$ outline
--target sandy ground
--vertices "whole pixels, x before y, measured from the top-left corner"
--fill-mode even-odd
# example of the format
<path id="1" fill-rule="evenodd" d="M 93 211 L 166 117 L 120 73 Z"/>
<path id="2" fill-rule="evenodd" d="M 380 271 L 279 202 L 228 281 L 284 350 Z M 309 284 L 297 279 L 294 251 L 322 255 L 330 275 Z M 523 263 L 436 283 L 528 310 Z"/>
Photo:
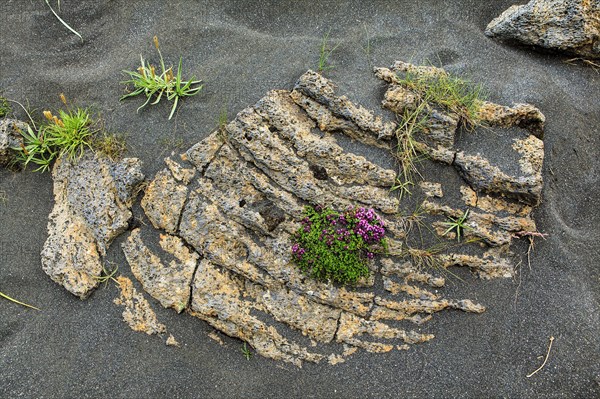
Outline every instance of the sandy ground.
<path id="1" fill-rule="evenodd" d="M 162 167 L 162 159 L 173 150 L 184 150 L 211 132 L 224 105 L 231 116 L 260 98 L 270 89 L 289 88 L 303 72 L 316 66 L 320 37 L 331 29 L 331 38 L 341 43 L 331 60 L 337 67 L 328 74 L 351 99 L 376 110 L 384 88 L 370 73 L 371 65 L 388 66 L 395 60 L 433 60 L 450 70 L 484 84 L 495 103 L 528 102 L 540 108 L 547 117 L 544 201 L 534 214 L 540 230 L 550 236 L 537 242 L 528 268 L 526 258 L 517 279 L 485 282 L 470 278 L 449 288 L 487 305 L 488 311 L 481 315 L 441 313 L 423 328 L 437 339 L 404 351 L 380 355 L 359 353 L 340 366 L 306 364 L 302 370 L 256 356 L 247 362 L 240 350 L 241 342 L 224 337 L 223 347 L 206 335 L 212 330 L 202 321 L 156 307 L 159 317 L 182 344 L 182 348 L 166 347 L 163 338 L 133 332 L 121 321 L 121 309 L 111 304 L 118 291 L 113 285 L 98 290 L 88 301 L 80 301 L 52 282 L 41 270 L 39 254 L 46 237 L 47 218 L 53 203 L 50 174 L 14 173 L 0 169 L 0 190 L 8 198 L 0 206 L 0 290 L 44 309 L 37 313 L 0 300 L 0 397 L 426 397 L 597 397 L 600 393 L 599 251 L 600 75 L 589 68 L 564 64 L 564 58 L 503 45 L 484 37 L 485 25 L 514 1 L 395 1 L 383 2 L 337 1 L 251 2 L 75 1 L 63 0 L 61 16 L 84 36 L 83 44 L 53 17 L 43 1 L 19 0 L 0 3 L 0 87 L 6 97 L 28 103 L 36 110 L 60 108 L 59 93 L 63 92 L 73 103 L 98 109 L 110 131 L 127 132 L 131 155 L 142 159 L 148 177 Z M 183 103 L 176 117 L 168 122 L 169 106 L 160 105 L 135 113 L 141 100 L 118 101 L 123 92 L 121 70 L 137 68 L 140 53 L 153 58 L 152 35 L 159 35 L 165 59 L 174 62 L 183 54 L 184 71 L 201 77 L 207 84 L 200 95 Z M 556 337 L 547 366 L 535 376 L 526 378 L 544 360 L 550 335 Z M 129 273 L 118 245 L 113 245 L 108 258 Z M 528 248 L 524 242 L 513 249 L 523 252 Z"/>

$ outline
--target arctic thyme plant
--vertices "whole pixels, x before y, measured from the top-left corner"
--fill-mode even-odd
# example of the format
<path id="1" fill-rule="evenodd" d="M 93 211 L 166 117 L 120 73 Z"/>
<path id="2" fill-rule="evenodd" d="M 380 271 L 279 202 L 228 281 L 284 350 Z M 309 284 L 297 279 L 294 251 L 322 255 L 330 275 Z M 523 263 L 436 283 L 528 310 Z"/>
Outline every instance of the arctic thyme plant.
<path id="1" fill-rule="evenodd" d="M 149 103 L 152 98 L 155 98 L 151 105 L 158 104 L 164 95 L 168 101 L 173 101 L 173 105 L 168 119 L 171 119 L 177 107 L 180 98 L 193 96 L 199 93 L 203 87 L 200 80 L 196 80 L 195 75 L 188 81 L 183 81 L 181 76 L 182 62 L 182 58 L 180 57 L 176 75 L 173 72 L 173 67 L 166 68 L 162 54 L 159 47 L 158 37 L 154 36 L 153 41 L 159 55 L 161 72 L 157 72 L 155 66 L 145 61 L 140 54 L 141 66 L 135 71 L 122 71 L 132 79 L 120 83 L 133 85 L 133 91 L 121 97 L 121 100 L 142 94 L 146 95 L 147 99 L 138 109 L 138 111 Z"/>
<path id="2" fill-rule="evenodd" d="M 329 208 L 306 206 L 304 214 L 304 218 L 301 222 L 301 226 L 295 235 L 295 241 L 291 249 L 294 261 L 305 273 L 323 281 L 330 281 L 341 284 L 354 284 L 361 278 L 369 275 L 368 260 L 373 258 L 375 253 L 386 251 L 385 229 L 383 220 L 371 209 L 349 207 L 345 212 L 339 213 Z"/>

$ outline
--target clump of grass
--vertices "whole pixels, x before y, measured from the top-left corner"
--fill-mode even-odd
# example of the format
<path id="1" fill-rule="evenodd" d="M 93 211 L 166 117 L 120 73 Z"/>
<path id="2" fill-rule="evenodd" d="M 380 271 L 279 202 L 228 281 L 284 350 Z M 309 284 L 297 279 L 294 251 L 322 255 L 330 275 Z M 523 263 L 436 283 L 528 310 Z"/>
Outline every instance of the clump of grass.
<path id="1" fill-rule="evenodd" d="M 122 71 L 131 78 L 120 83 L 133 85 L 133 91 L 121 97 L 121 100 L 143 94 L 147 97 L 146 102 L 139 107 L 138 111 L 148 104 L 154 105 L 159 103 L 164 95 L 168 101 L 173 101 L 173 105 L 168 119 L 171 119 L 177 107 L 180 98 L 193 96 L 199 93 L 203 87 L 200 80 L 196 80 L 195 76 L 186 81 L 182 80 L 181 74 L 182 64 L 182 58 L 180 57 L 176 75 L 173 71 L 173 67 L 166 68 L 162 54 L 160 50 L 157 36 L 154 36 L 153 41 L 159 55 L 161 72 L 158 73 L 155 66 L 145 61 L 142 55 L 140 55 L 141 65 L 136 71 Z M 153 97 L 154 101 L 149 103 Z"/>
<path id="2" fill-rule="evenodd" d="M 114 161 L 121 159 L 123 155 L 127 150 L 127 144 L 124 135 L 115 133 L 102 132 L 102 134 L 98 135 L 94 140 L 92 144 L 94 150 L 101 155 L 105 156 Z"/>
<path id="3" fill-rule="evenodd" d="M 12 110 L 8 101 L 6 98 L 0 96 L 0 118 L 4 117 L 5 116 L 11 112 L 11 110 Z"/>
<path id="4" fill-rule="evenodd" d="M 21 130 L 24 142 L 22 148 L 15 148 L 18 153 L 18 159 L 25 165 L 32 163 L 38 165 L 37 171 L 47 171 L 52 161 L 58 158 L 66 158 L 74 161 L 83 155 L 85 147 L 91 147 L 92 136 L 99 131 L 88 110 L 80 108 L 72 110 L 59 110 L 58 116 L 54 115 L 49 111 L 43 111 L 46 121 L 35 132 L 29 125 L 26 132 Z"/>
<path id="5" fill-rule="evenodd" d="M 461 216 L 455 218 L 453 217 L 448 217 L 448 221 L 441 223 L 449 228 L 442 234 L 446 235 L 452 231 L 456 231 L 457 241 L 460 241 L 461 234 L 464 235 L 464 231 L 471 228 L 466 224 L 470 210 L 466 210 Z"/>
<path id="6" fill-rule="evenodd" d="M 1 297 L 8 300 L 12 302 L 20 305 L 26 307 L 40 311 L 41 309 L 38 308 L 34 306 L 24 303 L 13 298 L 1 292 L 0 293 L 0 297 Z"/>
<path id="7" fill-rule="evenodd" d="M 330 281 L 341 284 L 355 284 L 360 278 L 368 276 L 370 272 L 366 261 L 373 258 L 375 253 L 385 251 L 387 247 L 384 224 L 380 217 L 372 209 L 358 208 L 348 208 L 345 212 L 340 213 L 328 208 L 307 206 L 304 213 L 304 218 L 301 222 L 301 226 L 295 234 L 295 242 L 292 247 L 292 258 L 302 271 L 322 281 Z"/>
<path id="8" fill-rule="evenodd" d="M 419 96 L 422 102 L 427 102 L 436 104 L 459 116 L 462 124 L 467 128 L 472 129 L 482 122 L 479 113 L 482 104 L 484 95 L 483 88 L 480 84 L 475 84 L 457 77 L 452 76 L 446 73 L 430 74 L 417 73 L 409 71 L 402 77 L 398 76 L 398 83 L 410 90 Z"/>
<path id="9" fill-rule="evenodd" d="M 334 65 L 329 63 L 329 58 L 333 53 L 337 49 L 342 42 L 338 42 L 334 47 L 330 47 L 329 42 L 329 38 L 331 30 L 323 36 L 319 49 L 319 55 L 320 53 L 318 64 L 318 72 L 321 73 L 328 71 L 334 68 Z"/>
<path id="10" fill-rule="evenodd" d="M 424 129 L 427 119 L 425 112 L 427 104 L 424 100 L 413 110 L 406 109 L 403 115 L 398 127 L 395 132 L 397 141 L 397 146 L 394 154 L 399 166 L 399 172 L 396 180 L 396 184 L 391 187 L 392 191 L 398 190 L 400 194 L 400 200 L 406 194 L 411 195 L 410 186 L 414 186 L 414 180 L 415 176 L 422 177 L 417 167 L 417 163 L 423 159 L 420 149 L 420 144 L 415 138 L 415 133 Z"/>

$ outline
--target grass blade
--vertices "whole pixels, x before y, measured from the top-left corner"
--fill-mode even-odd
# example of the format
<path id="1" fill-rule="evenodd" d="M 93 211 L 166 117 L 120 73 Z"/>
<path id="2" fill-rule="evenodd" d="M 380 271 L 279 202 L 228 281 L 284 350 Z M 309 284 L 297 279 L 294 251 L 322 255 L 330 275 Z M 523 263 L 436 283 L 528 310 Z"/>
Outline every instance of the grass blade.
<path id="1" fill-rule="evenodd" d="M 67 24 L 64 20 L 60 18 L 60 17 L 53 9 L 50 5 L 48 0 L 45 0 L 46 3 L 49 8 L 54 15 L 64 26 L 81 39 L 82 43 L 83 41 L 83 39 L 81 35 Z"/>
<path id="2" fill-rule="evenodd" d="M 40 311 L 42 310 L 38 308 L 33 306 L 19 301 L 7 295 L 0 292 L 0 297 L 2 297 L 14 303 L 21 305 L 25 307 L 31 308 L 36 310 Z"/>

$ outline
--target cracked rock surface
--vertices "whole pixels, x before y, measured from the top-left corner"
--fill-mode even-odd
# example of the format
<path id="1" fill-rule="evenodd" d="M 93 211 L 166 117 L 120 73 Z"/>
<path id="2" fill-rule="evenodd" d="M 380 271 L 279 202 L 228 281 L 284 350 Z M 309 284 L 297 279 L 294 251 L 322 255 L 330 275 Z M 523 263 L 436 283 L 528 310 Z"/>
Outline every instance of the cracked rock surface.
<path id="1" fill-rule="evenodd" d="M 395 124 L 337 94 L 335 84 L 311 70 L 301 76 L 292 91 L 272 90 L 252 107 L 244 109 L 228 124 L 192 147 L 178 160 L 169 158 L 148 186 L 141 204 L 152 225 L 165 233 L 153 241 L 150 226 L 134 230 L 122 246 L 132 271 L 147 292 L 164 306 L 196 316 L 227 335 L 245 340 L 261 355 L 301 366 L 303 361 L 339 363 L 359 348 L 372 352 L 408 349 L 409 345 L 429 341 L 434 335 L 416 331 L 414 326 L 428 322 L 435 313 L 449 308 L 480 314 L 486 307 L 469 299 L 445 298 L 442 291 L 447 279 L 441 271 L 452 266 L 466 266 L 482 278 L 511 277 L 515 267 L 506 255 L 514 234 L 536 230 L 529 212 L 540 200 L 543 146 L 538 134 L 543 130 L 543 115 L 531 105 L 518 105 L 512 108 L 485 102 L 487 120 L 498 128 L 514 126 L 529 130 L 508 149 L 520 157 L 517 173 L 507 174 L 478 154 L 467 154 L 456 148 L 457 117 L 438 108 L 430 114 L 429 129 L 419 137 L 422 152 L 443 163 L 464 183 L 448 187 L 447 182 L 425 181 L 420 184 L 424 200 L 422 206 L 434 229 L 447 217 L 459 217 L 466 206 L 473 210 L 464 234 L 483 243 L 483 249 L 434 253 L 408 245 L 409 221 L 400 215 L 401 201 L 391 191 L 398 173 L 345 149 L 339 135 L 385 150 L 393 147 Z M 339 210 L 351 206 L 373 207 L 385 220 L 390 253 L 371 264 L 372 275 L 352 289 L 316 281 L 302 274 L 292 261 L 290 250 L 299 219 L 306 204 L 323 204 Z M 415 73 L 446 74 L 442 69 L 398 62 L 391 68 L 376 68 L 376 75 L 391 84 L 382 104 L 397 114 L 414 104 L 416 94 L 396 83 L 397 74 L 409 70 Z M 458 202 L 445 204 L 445 197 L 454 192 Z"/>
<path id="2" fill-rule="evenodd" d="M 488 36 L 507 41 L 516 41 L 526 45 L 532 45 L 548 49 L 557 50 L 578 55 L 585 58 L 600 58 L 600 1 L 596 0 L 532 0 L 524 5 L 515 5 L 510 7 L 499 16 L 490 22 L 485 32 Z"/>
<path id="3" fill-rule="evenodd" d="M 98 278 L 103 271 L 102 260 L 112 240 L 125 231 L 132 216 L 131 207 L 144 177 L 141 171 L 141 162 L 133 157 L 116 162 L 87 153 L 77 162 L 58 160 L 53 169 L 54 190 L 55 204 L 49 217 L 48 236 L 41 253 L 42 267 L 52 280 L 62 285 L 71 293 L 84 300 L 99 283 Z"/>

